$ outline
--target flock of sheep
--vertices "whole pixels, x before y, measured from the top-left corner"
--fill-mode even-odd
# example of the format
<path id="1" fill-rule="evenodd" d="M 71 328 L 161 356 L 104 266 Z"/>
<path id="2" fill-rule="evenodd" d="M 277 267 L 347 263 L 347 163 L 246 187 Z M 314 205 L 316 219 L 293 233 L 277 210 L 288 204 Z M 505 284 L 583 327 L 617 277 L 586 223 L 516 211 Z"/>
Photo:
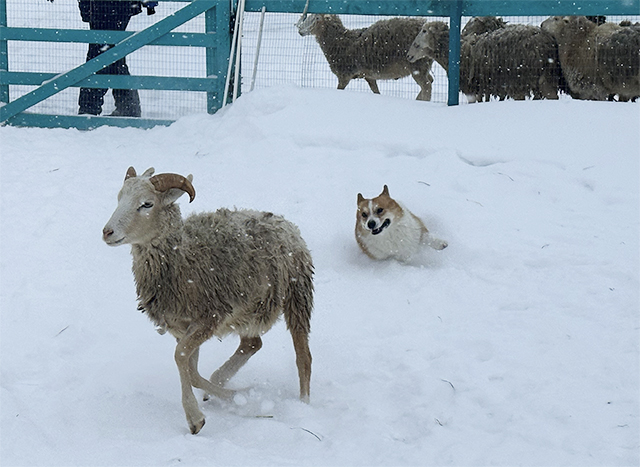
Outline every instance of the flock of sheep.
<path id="1" fill-rule="evenodd" d="M 619 24 L 607 23 L 603 17 L 555 16 L 547 19 L 539 26 L 505 23 L 500 17 L 473 17 L 461 31 L 460 76 L 460 89 L 471 102 L 496 99 L 557 99 L 562 92 L 578 99 L 629 101 L 640 97 L 640 23 L 623 22 Z M 431 100 L 431 67 L 434 61 L 448 71 L 449 62 L 449 28 L 446 23 L 415 18 L 394 18 L 381 20 L 366 28 L 347 30 L 337 15 L 311 14 L 303 17 L 297 24 L 301 36 L 314 35 L 333 73 L 338 77 L 338 89 L 344 89 L 352 79 L 364 78 L 374 93 L 379 93 L 376 80 L 398 79 L 411 75 L 420 87 L 417 100 Z"/>

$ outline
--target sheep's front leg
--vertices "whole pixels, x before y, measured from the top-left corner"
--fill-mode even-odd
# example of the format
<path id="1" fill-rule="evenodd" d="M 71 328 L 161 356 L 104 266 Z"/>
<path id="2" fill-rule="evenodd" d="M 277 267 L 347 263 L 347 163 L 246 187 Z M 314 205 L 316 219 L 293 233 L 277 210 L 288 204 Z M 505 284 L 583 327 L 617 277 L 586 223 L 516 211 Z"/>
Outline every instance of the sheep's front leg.
<path id="1" fill-rule="evenodd" d="M 199 410 L 197 401 L 192 389 L 192 368 L 191 363 L 193 354 L 197 352 L 200 344 L 199 339 L 196 339 L 193 332 L 187 332 L 187 334 L 179 340 L 175 352 L 175 359 L 178 369 L 180 378 L 182 393 L 182 403 L 189 426 L 192 434 L 197 434 L 201 429 L 205 423 L 205 419 L 203 413 Z"/>
<path id="2" fill-rule="evenodd" d="M 421 89 L 416 99 L 424 101 L 431 101 L 433 78 L 429 71 L 414 70 L 412 73 L 412 77 L 420 87 Z"/>
<path id="3" fill-rule="evenodd" d="M 198 404 L 192 389 L 194 387 L 201 389 L 208 393 L 216 396 L 222 399 L 231 400 L 236 392 L 226 389 L 214 385 L 200 375 L 197 369 L 199 346 L 211 337 L 212 332 L 206 328 L 192 324 L 183 337 L 179 339 L 175 353 L 175 360 L 178 367 L 181 382 L 182 394 L 182 403 L 189 426 L 193 434 L 197 434 L 201 429 L 205 422 L 204 416 L 198 407 Z"/>

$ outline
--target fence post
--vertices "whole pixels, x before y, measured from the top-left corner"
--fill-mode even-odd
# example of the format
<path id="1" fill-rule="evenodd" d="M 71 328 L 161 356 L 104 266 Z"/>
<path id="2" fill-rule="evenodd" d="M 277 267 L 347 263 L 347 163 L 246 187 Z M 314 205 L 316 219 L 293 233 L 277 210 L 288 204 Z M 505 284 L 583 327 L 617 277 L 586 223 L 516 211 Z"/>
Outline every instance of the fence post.
<path id="1" fill-rule="evenodd" d="M 0 39 L 0 73 L 4 72 L 8 72 L 8 51 L 7 40 L 4 39 Z M 0 28 L 5 28 L 8 26 L 7 17 L 6 0 L 0 0 Z M 9 102 L 9 85 L 0 85 L 0 102 L 5 103 Z"/>
<path id="2" fill-rule="evenodd" d="M 451 5 L 450 18 L 449 47 L 448 82 L 448 105 L 459 105 L 459 100 L 460 64 L 460 51 L 461 41 L 460 36 L 461 26 L 462 0 L 454 0 Z"/>
<path id="3" fill-rule="evenodd" d="M 220 0 L 216 6 L 205 13 L 205 32 L 208 34 L 215 34 L 216 40 L 216 46 L 206 48 L 206 71 L 207 77 L 215 76 L 217 79 L 216 90 L 212 92 L 207 92 L 207 112 L 213 114 L 222 107 L 223 98 L 228 62 L 231 45 L 230 27 L 231 17 L 231 5 L 229 0 Z"/>

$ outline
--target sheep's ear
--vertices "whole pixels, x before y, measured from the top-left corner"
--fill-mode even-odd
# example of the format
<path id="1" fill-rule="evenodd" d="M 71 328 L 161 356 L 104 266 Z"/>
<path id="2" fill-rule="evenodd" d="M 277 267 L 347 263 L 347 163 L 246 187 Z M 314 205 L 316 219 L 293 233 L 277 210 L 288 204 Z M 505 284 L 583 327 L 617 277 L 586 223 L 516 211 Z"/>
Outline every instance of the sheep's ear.
<path id="1" fill-rule="evenodd" d="M 384 185 L 383 190 L 381 194 L 382 195 L 390 196 L 389 195 L 389 191 L 387 185 Z"/>
<path id="2" fill-rule="evenodd" d="M 358 204 L 364 201 L 364 199 L 365 199 L 361 193 L 358 193 L 357 198 L 357 202 Z"/>
<path id="3" fill-rule="evenodd" d="M 133 178 L 137 176 L 136 172 L 134 168 L 135 167 L 130 166 L 127 171 L 125 175 L 125 181 L 129 179 L 129 178 Z"/>
<path id="4" fill-rule="evenodd" d="M 142 177 L 150 177 L 154 174 L 155 170 L 153 167 L 149 167 L 141 176 Z"/>

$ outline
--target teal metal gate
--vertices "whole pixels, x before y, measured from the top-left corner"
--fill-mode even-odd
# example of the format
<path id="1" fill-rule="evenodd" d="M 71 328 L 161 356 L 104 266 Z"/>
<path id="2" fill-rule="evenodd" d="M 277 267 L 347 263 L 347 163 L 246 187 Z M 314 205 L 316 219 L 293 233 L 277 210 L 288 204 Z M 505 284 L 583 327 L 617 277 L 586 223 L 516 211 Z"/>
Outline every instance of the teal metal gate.
<path id="1" fill-rule="evenodd" d="M 102 125 L 148 127 L 171 124 L 171 120 L 114 117 L 49 115 L 30 113 L 26 110 L 53 95 L 71 86 L 76 87 L 199 91 L 207 92 L 207 109 L 212 114 L 221 107 L 230 48 L 230 35 L 229 28 L 231 12 L 229 0 L 167 0 L 177 2 L 189 2 L 183 8 L 139 32 L 73 30 L 33 28 L 12 28 L 7 25 L 6 0 L 0 0 L 0 102 L 5 103 L 0 109 L 0 123 L 20 126 L 93 128 Z M 206 47 L 206 78 L 191 78 L 148 76 L 96 75 L 95 72 L 146 45 L 200 47 Z M 93 59 L 62 74 L 18 72 L 10 72 L 8 68 L 8 48 L 6 43 L 11 40 L 20 41 L 111 43 L 116 45 Z M 205 33 L 171 33 L 174 29 L 203 13 L 205 14 Z M 9 103 L 9 85 L 37 85 L 37 88 Z"/>
<path id="2" fill-rule="evenodd" d="M 92 128 L 102 125 L 148 127 L 171 124 L 171 120 L 114 117 L 49 115 L 29 113 L 28 109 L 43 100 L 69 87 L 81 87 L 202 91 L 207 93 L 207 111 L 214 114 L 222 105 L 231 45 L 231 20 L 239 0 L 163 0 L 189 3 L 173 14 L 138 32 L 96 31 L 33 28 L 14 28 L 7 24 L 6 0 L 0 0 L 0 105 L 0 123 L 23 126 Z M 640 15 L 640 0 L 309 0 L 308 12 L 337 14 L 450 17 L 449 106 L 458 104 L 460 37 L 461 18 L 470 16 L 625 15 Z M 97 71 L 145 45 L 197 46 L 206 48 L 206 78 L 96 75 Z M 7 41 L 26 41 L 112 43 L 117 45 L 96 58 L 60 75 L 9 71 Z M 308 0 L 246 0 L 245 11 L 259 12 L 264 5 L 269 13 L 301 13 Z M 205 33 L 171 33 L 176 27 L 203 13 L 205 14 Z M 9 97 L 9 85 L 26 85 L 39 86 L 32 91 L 10 102 Z"/>

